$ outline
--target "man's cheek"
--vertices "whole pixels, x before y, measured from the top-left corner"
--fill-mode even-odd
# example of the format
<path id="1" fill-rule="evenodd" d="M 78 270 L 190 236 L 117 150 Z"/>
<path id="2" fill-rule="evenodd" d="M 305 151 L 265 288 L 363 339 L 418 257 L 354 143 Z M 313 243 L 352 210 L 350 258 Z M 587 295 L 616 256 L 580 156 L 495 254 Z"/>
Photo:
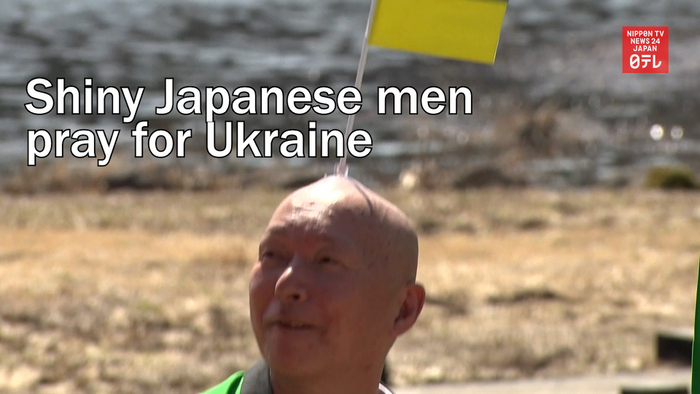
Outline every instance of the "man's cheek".
<path id="1" fill-rule="evenodd" d="M 253 295 L 259 296 L 267 292 L 274 292 L 276 282 L 276 278 L 275 276 L 265 272 L 256 265 L 251 274 L 249 285 L 249 291 L 252 299 Z"/>
<path id="2" fill-rule="evenodd" d="M 249 285 L 249 292 L 251 296 L 255 293 L 259 291 L 260 287 L 261 287 L 262 279 L 261 275 L 260 275 L 255 272 L 252 273 Z"/>
<path id="3" fill-rule="evenodd" d="M 274 284 L 269 284 L 270 281 L 259 275 L 252 275 L 249 287 L 249 301 L 251 318 L 256 319 L 261 317 L 265 308 L 270 302 L 274 293 Z"/>

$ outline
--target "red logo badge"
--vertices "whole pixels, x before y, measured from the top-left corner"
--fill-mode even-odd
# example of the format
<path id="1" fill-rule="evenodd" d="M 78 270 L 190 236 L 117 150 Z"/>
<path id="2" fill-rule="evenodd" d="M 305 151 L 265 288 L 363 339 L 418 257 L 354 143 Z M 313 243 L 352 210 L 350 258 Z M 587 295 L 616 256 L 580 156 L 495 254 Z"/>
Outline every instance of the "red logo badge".
<path id="1" fill-rule="evenodd" d="M 668 73 L 669 67 L 668 63 L 669 55 L 669 27 L 639 27 L 631 26 L 622 28 L 622 69 L 623 73 Z"/>

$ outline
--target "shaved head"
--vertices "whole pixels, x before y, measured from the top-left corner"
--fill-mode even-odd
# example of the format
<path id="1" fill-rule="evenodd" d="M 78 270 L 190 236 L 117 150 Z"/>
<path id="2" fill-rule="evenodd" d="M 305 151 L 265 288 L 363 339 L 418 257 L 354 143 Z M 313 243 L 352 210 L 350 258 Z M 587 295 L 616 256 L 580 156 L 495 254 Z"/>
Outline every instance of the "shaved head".
<path id="1" fill-rule="evenodd" d="M 363 240 L 361 247 L 364 255 L 372 264 L 380 264 L 388 271 L 389 279 L 402 283 L 415 281 L 418 257 L 418 241 L 416 233 L 409 218 L 393 204 L 353 179 L 339 176 L 329 176 L 296 191 L 291 194 L 279 205 L 270 223 L 270 227 L 275 226 L 275 218 L 290 212 L 297 218 L 306 218 L 313 216 L 324 219 L 314 223 L 319 225 L 328 224 L 336 219 L 347 224 L 347 231 L 359 230 L 357 236 Z"/>

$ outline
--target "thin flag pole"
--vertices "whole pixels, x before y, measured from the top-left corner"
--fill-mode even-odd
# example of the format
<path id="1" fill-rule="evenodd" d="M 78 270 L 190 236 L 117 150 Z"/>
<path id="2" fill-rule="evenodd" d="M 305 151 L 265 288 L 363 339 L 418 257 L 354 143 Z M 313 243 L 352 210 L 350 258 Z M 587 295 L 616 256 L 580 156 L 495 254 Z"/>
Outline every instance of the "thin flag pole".
<path id="1" fill-rule="evenodd" d="M 369 43 L 368 45 L 369 36 L 374 17 L 377 0 L 371 0 L 371 4 L 362 48 L 354 87 L 359 91 L 361 90 L 362 81 L 365 69 Z M 348 137 L 352 130 L 354 122 L 355 114 L 349 114 L 347 122 L 345 132 L 343 136 L 343 155 L 335 168 L 335 175 L 346 176 L 348 175 L 347 157 L 347 147 Z"/>

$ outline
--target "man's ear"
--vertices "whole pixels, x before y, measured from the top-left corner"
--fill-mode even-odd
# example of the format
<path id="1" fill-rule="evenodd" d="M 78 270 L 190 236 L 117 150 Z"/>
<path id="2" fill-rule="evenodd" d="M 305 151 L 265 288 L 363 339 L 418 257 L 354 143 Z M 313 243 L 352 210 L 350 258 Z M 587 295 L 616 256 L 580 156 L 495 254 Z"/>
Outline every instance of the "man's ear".
<path id="1" fill-rule="evenodd" d="M 425 290 L 422 285 L 414 283 L 407 285 L 405 290 L 405 294 L 398 316 L 395 318 L 393 330 L 393 334 L 397 337 L 407 331 L 413 326 L 421 312 L 425 301 Z"/>

